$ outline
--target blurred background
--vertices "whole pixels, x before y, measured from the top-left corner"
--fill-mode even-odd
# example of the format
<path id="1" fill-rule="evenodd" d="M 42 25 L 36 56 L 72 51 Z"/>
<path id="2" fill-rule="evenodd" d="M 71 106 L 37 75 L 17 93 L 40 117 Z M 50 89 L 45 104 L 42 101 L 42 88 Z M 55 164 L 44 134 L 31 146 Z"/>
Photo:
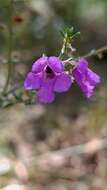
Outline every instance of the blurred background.
<path id="1" fill-rule="evenodd" d="M 97 57 L 88 59 L 90 64 L 90 67 L 101 76 L 102 80 L 101 84 L 97 87 L 91 100 L 86 100 L 78 86 L 73 85 L 69 92 L 62 94 L 58 94 L 54 103 L 50 105 L 40 105 L 36 101 L 34 105 L 25 105 L 22 103 L 17 104 L 0 109 L 0 190 L 85 190 L 104 190 L 107 185 L 107 149 L 102 148 L 100 151 L 93 151 L 93 146 L 95 149 L 98 144 L 96 139 L 100 139 L 107 138 L 107 76 L 107 55 L 106 52 L 100 60 Z M 107 0 L 14 0 L 12 13 L 13 37 L 13 43 L 12 60 L 14 67 L 14 71 L 12 76 L 13 80 L 13 85 L 18 83 L 23 80 L 26 74 L 31 67 L 33 61 L 39 57 L 44 53 L 48 55 L 59 55 L 60 49 L 62 45 L 62 38 L 59 31 L 66 27 L 74 26 L 75 31 L 81 31 L 81 36 L 74 41 L 73 45 L 78 51 L 78 55 L 83 55 L 87 53 L 93 48 L 97 49 L 107 44 Z M 8 33 L 7 27 L 8 19 L 8 11 L 10 0 L 0 0 L 0 92 L 4 84 L 5 79 L 8 43 L 7 39 Z M 91 142 L 89 149 L 89 153 L 80 155 L 65 155 L 59 156 L 56 154 L 50 157 L 47 153 L 86 143 Z"/>

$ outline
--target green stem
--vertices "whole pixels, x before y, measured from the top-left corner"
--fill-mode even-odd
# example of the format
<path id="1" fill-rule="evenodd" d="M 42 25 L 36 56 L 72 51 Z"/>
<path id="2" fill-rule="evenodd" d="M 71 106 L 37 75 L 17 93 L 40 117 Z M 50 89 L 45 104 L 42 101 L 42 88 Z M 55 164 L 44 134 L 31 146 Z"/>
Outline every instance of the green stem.
<path id="1" fill-rule="evenodd" d="M 66 32 L 64 39 L 63 38 L 63 43 L 61 51 L 59 57 L 61 59 L 65 53 L 66 51 L 68 40 L 68 36 Z"/>
<path id="2" fill-rule="evenodd" d="M 11 79 L 12 73 L 12 54 L 13 42 L 12 44 L 13 40 L 13 34 L 12 19 L 13 5 L 13 0 L 10 0 L 10 3 L 8 9 L 8 19 L 9 17 L 8 24 L 8 43 L 7 41 L 8 47 L 8 54 L 7 69 L 7 76 L 3 91 L 3 95 L 4 94 L 7 92 L 9 84 Z"/>
<path id="3" fill-rule="evenodd" d="M 89 58 L 95 56 L 99 56 L 101 54 L 105 52 L 107 52 L 107 45 L 105 46 L 100 48 L 96 50 L 92 50 L 88 53 L 80 57 Z"/>

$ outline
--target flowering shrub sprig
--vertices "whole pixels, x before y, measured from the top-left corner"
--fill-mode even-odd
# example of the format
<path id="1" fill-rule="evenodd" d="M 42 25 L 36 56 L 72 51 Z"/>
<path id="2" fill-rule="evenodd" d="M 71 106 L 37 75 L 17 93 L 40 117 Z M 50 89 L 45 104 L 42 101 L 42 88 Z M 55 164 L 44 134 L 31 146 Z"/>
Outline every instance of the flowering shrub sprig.
<path id="1" fill-rule="evenodd" d="M 12 17 L 11 10 L 13 6 L 13 0 L 11 0 L 9 11 L 8 34 L 8 41 L 7 45 L 8 49 L 7 72 L 6 82 L 2 91 L 0 95 L 0 107 L 4 107 L 11 106 L 18 103 L 29 104 L 35 104 L 35 91 L 39 102 L 46 103 L 50 103 L 54 101 L 55 97 L 55 93 L 59 93 L 68 91 L 75 81 L 77 83 L 84 94 L 87 98 L 91 97 L 95 88 L 97 84 L 99 84 L 101 80 L 99 76 L 91 70 L 89 69 L 87 60 L 86 59 L 90 57 L 96 56 L 101 59 L 103 55 L 103 53 L 107 51 L 107 46 L 102 47 L 96 50 L 91 50 L 90 52 L 83 56 L 78 57 L 76 54 L 76 49 L 72 46 L 72 42 L 76 36 L 80 35 L 80 32 L 74 32 L 74 27 L 65 29 L 61 33 L 63 37 L 63 44 L 59 56 L 53 56 L 47 57 L 49 56 L 44 55 L 36 61 L 34 63 L 31 70 L 27 75 L 24 82 L 24 89 L 23 86 L 23 82 L 24 78 L 21 74 L 21 80 L 15 85 L 11 87 L 13 65 L 12 54 L 13 48 L 12 44 L 13 40 L 13 32 Z"/>
<path id="2" fill-rule="evenodd" d="M 97 56 L 100 60 L 106 51 L 107 53 L 107 45 L 98 49 L 91 50 L 90 52 L 83 56 L 78 57 L 76 53 L 76 49 L 72 45 L 73 40 L 81 33 L 79 32 L 75 32 L 73 27 L 69 28 L 65 28 L 61 33 L 63 37 L 63 44 L 59 56 L 53 56 L 47 57 L 49 56 L 44 55 L 36 61 L 34 63 L 31 70 L 27 75 L 26 78 L 19 73 L 17 73 L 18 79 L 19 79 L 15 85 L 13 85 L 14 60 L 12 55 L 15 41 L 14 40 L 15 31 L 14 28 L 15 24 L 18 24 L 23 21 L 23 17 L 14 15 L 14 0 L 9 0 L 11 1 L 7 2 L 5 8 L 8 15 L 7 18 L 7 23 L 3 23 L 1 27 L 1 31 L 6 33 L 7 47 L 6 72 L 7 74 L 5 78 L 5 83 L 3 87 L 0 92 L 0 107 L 7 107 L 18 103 L 29 104 L 35 104 L 35 91 L 37 94 L 37 98 L 39 102 L 46 103 L 51 103 L 55 98 L 55 93 L 59 93 L 68 91 L 70 89 L 74 82 L 78 84 L 80 88 L 83 92 L 86 97 L 89 98 L 92 96 L 95 86 L 101 82 L 100 76 L 99 76 L 91 70 L 90 70 L 88 65 L 87 58 Z"/>
<path id="3" fill-rule="evenodd" d="M 30 91 L 32 90 L 36 90 L 37 92 L 37 99 L 42 103 L 50 103 L 54 101 L 55 97 L 55 92 L 59 92 L 59 93 L 68 91 L 70 88 L 72 83 L 76 81 L 86 97 L 89 98 L 92 96 L 94 88 L 95 88 L 97 84 L 99 84 L 101 80 L 99 75 L 98 75 L 88 68 L 88 63 L 86 59 L 84 58 L 79 58 L 74 56 L 74 49 L 72 46 L 72 41 L 76 35 L 80 34 L 78 33 L 74 33 L 74 29 L 72 27 L 71 29 L 67 29 L 62 32 L 64 39 L 63 41 L 63 45 L 59 57 L 51 56 L 52 57 L 43 56 L 36 61 L 34 63 L 32 67 L 31 72 L 28 73 L 24 82 L 24 86 L 26 90 Z M 66 57 L 66 60 L 63 60 L 64 57 Z"/>

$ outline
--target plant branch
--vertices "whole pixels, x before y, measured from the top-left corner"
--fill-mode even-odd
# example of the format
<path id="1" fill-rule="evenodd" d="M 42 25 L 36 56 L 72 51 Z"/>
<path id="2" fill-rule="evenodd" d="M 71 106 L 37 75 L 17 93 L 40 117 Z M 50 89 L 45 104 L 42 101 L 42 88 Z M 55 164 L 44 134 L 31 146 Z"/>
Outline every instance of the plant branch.
<path id="1" fill-rule="evenodd" d="M 66 32 L 63 40 L 63 43 L 59 57 L 59 58 L 63 58 L 62 57 L 66 51 L 68 40 L 68 36 Z"/>
<path id="2" fill-rule="evenodd" d="M 12 58 L 11 57 L 13 45 L 13 34 L 12 19 L 13 5 L 13 0 L 10 0 L 10 3 L 8 9 L 8 18 L 9 16 L 8 25 L 8 43 L 7 41 L 8 49 L 8 54 L 7 69 L 7 76 L 5 86 L 4 84 L 3 94 L 5 94 L 7 90 L 11 79 L 12 73 Z"/>
<path id="3" fill-rule="evenodd" d="M 107 45 L 105 46 L 100 48 L 96 50 L 94 49 L 92 50 L 88 53 L 80 57 L 89 58 L 95 56 L 101 56 L 102 58 L 102 54 L 105 52 L 107 52 Z"/>
<path id="4" fill-rule="evenodd" d="M 12 94 L 15 92 L 19 89 L 23 87 L 23 83 L 21 83 L 15 86 L 11 89 L 5 93 L 5 96 L 9 96 L 7 95 Z"/>

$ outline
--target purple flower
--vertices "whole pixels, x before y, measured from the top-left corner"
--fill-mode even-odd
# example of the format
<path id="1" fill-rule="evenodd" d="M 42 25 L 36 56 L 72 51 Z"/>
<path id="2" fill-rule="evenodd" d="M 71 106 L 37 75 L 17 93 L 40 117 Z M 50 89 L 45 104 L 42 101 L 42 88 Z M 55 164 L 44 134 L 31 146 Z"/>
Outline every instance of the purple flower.
<path id="1" fill-rule="evenodd" d="M 37 90 L 37 96 L 39 101 L 43 103 L 51 103 L 55 98 L 55 93 L 53 92 L 64 92 L 68 90 L 70 88 L 71 84 L 71 77 L 64 71 L 64 67 L 61 61 L 58 57 L 53 56 L 49 57 L 44 56 L 40 58 L 33 64 L 31 72 L 29 72 L 25 80 L 24 85 L 25 89 L 28 90 Z"/>
<path id="2" fill-rule="evenodd" d="M 88 62 L 83 58 L 81 58 L 78 63 L 76 67 L 73 71 L 73 76 L 77 83 L 80 87 L 83 92 L 87 98 L 91 97 L 93 93 L 93 91 L 95 87 L 99 82 L 100 84 L 100 80 L 101 80 L 99 75 L 98 75 L 88 68 Z"/>

